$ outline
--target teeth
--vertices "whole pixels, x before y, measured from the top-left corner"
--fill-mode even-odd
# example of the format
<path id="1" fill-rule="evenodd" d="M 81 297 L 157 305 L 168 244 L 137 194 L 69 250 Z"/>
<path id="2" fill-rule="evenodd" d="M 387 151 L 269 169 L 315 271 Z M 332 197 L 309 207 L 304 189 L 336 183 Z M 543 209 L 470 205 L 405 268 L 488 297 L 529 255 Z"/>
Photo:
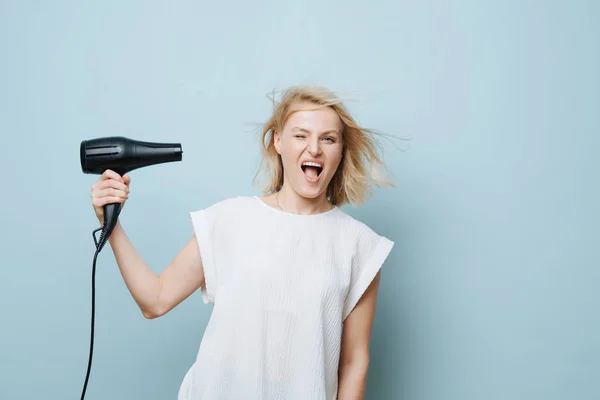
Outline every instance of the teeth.
<path id="1" fill-rule="evenodd" d="M 322 168 L 321 164 L 313 162 L 305 162 L 301 165 L 305 166 L 309 166 L 320 167 Z"/>

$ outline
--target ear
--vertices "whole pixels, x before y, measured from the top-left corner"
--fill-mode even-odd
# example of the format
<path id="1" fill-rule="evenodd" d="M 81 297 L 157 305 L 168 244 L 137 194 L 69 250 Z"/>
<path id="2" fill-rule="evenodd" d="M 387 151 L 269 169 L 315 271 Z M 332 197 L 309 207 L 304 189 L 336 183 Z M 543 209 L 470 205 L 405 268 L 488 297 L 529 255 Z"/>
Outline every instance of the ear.
<path id="1" fill-rule="evenodd" d="M 281 154 L 280 148 L 281 142 L 281 136 L 279 131 L 275 131 L 274 136 L 274 146 L 278 154 Z"/>

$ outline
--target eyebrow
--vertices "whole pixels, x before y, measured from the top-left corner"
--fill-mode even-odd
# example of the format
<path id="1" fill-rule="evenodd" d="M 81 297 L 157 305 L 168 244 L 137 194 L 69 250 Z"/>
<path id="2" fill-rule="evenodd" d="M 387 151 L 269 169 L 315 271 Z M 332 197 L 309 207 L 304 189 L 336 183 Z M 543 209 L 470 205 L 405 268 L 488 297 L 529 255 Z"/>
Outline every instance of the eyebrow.
<path id="1" fill-rule="evenodd" d="M 291 130 L 294 131 L 301 131 L 306 133 L 309 134 L 312 132 L 304 128 L 299 127 L 295 127 Z M 324 134 L 334 133 L 339 135 L 339 132 L 335 129 L 331 129 L 321 133 Z"/>

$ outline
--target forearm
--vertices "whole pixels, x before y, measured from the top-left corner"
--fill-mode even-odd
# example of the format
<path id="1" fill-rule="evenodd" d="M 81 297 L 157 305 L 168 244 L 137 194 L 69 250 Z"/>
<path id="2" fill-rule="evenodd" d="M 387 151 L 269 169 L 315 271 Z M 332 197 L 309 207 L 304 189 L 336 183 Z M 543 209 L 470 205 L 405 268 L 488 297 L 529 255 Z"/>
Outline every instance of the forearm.
<path id="1" fill-rule="evenodd" d="M 158 277 L 146 264 L 127 236 L 119 221 L 118 221 L 109 239 L 109 243 L 112 249 L 121 274 L 129 291 L 140 308 L 145 317 L 152 317 L 156 312 L 160 291 L 160 282 Z"/>
<path id="2" fill-rule="evenodd" d="M 357 362 L 341 363 L 339 369 L 338 380 L 338 395 L 337 400 L 363 400 L 365 395 L 368 369 L 368 362 Z"/>

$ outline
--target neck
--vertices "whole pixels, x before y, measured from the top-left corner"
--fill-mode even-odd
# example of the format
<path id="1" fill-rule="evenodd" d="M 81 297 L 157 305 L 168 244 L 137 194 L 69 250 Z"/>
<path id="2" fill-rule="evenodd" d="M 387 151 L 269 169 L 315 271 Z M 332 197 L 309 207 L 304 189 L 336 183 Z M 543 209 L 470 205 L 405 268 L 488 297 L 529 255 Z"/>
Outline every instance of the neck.
<path id="1" fill-rule="evenodd" d="M 321 213 L 331 210 L 334 206 L 326 199 L 326 193 L 323 193 L 315 198 L 308 198 L 301 196 L 291 188 L 285 185 L 285 182 L 282 189 L 276 194 L 279 206 L 284 210 L 282 211 L 303 215 L 309 215 Z"/>

